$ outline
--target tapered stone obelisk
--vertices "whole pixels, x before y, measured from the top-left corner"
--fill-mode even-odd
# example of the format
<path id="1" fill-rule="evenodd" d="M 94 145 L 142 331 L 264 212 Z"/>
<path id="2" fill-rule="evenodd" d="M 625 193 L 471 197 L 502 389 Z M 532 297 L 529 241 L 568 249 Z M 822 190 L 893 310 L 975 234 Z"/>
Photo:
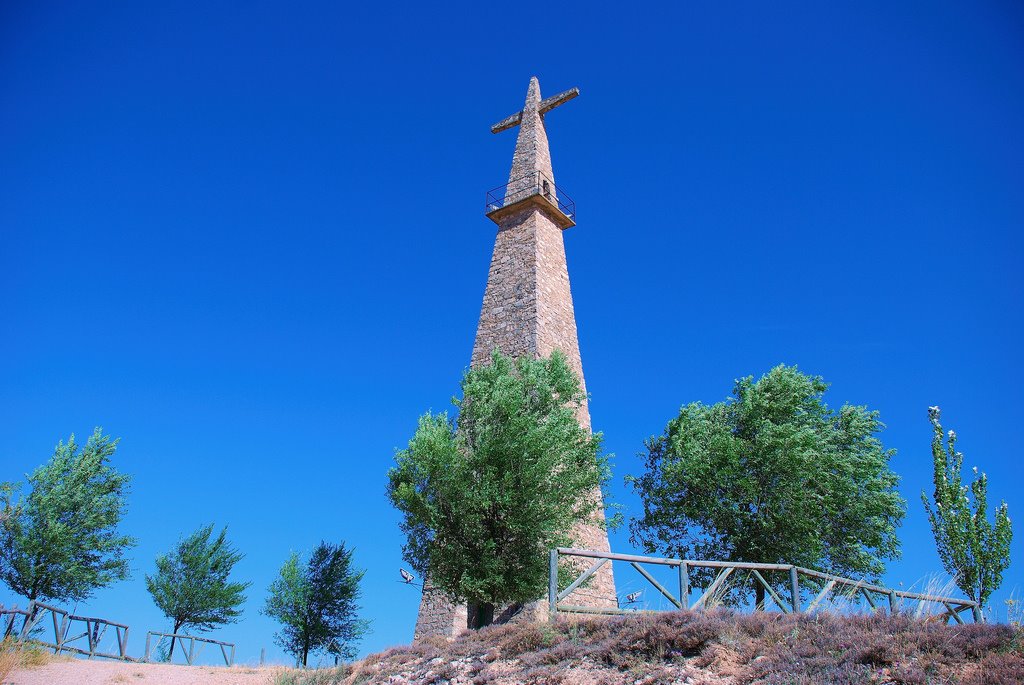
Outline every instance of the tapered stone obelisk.
<path id="1" fill-rule="evenodd" d="M 492 127 L 493 133 L 520 126 L 507 187 L 488 195 L 487 215 L 498 227 L 471 363 L 474 367 L 488 363 L 495 347 L 507 356 L 547 356 L 559 349 L 585 386 L 562 232 L 575 224 L 575 207 L 556 187 L 543 115 L 579 94 L 575 88 L 542 101 L 537 78 L 531 78 L 524 109 Z M 452 635 L 467 627 L 467 607 L 455 605 L 426 580 L 415 632 L 416 639 L 432 635 Z M 618 606 L 610 564 L 605 564 L 592 581 L 566 599 L 566 603 L 604 607 Z M 593 523 L 579 526 L 572 531 L 575 546 L 609 552 L 609 544 L 602 513 Z M 496 608 L 496 621 L 507 620 L 515 612 L 537 620 L 545 616 L 547 603 L 541 602 L 525 607 Z M 584 402 L 577 415 L 585 430 L 591 427 L 588 405 Z"/>

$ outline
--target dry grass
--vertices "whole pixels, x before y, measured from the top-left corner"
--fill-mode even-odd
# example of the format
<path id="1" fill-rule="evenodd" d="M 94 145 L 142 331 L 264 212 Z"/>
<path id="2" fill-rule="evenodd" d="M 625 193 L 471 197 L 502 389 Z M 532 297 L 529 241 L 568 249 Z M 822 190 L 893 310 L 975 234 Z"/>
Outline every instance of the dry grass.
<path id="1" fill-rule="evenodd" d="M 1018 627 L 988 624 L 953 626 L 915 618 L 910 614 L 836 615 L 826 613 L 792 616 L 769 612 L 743 615 L 721 610 L 706 613 L 680 612 L 558 621 L 554 624 L 525 624 L 496 626 L 465 634 L 450 642 L 438 638 L 378 654 L 365 661 L 358 678 L 360 683 L 414 682 L 421 683 L 472 682 L 477 684 L 602 682 L 606 684 L 696 682 L 760 685 L 881 683 L 911 685 L 950 683 L 999 685 L 1024 682 L 1024 635 Z"/>
<path id="2" fill-rule="evenodd" d="M 1008 598 L 1004 602 L 1006 609 L 1006 622 L 1012 625 L 1019 627 L 1024 623 L 1024 603 L 1019 592 L 1019 588 L 1015 587 L 1011 592 Z M 996 616 L 994 611 L 990 611 L 988 618 L 995 620 Z"/>
<path id="3" fill-rule="evenodd" d="M 309 669 L 289 669 L 280 671 L 273 676 L 272 685 L 337 685 L 344 682 L 353 672 L 352 666 L 344 665 L 333 668 Z"/>
<path id="4" fill-rule="evenodd" d="M 0 683 L 6 682 L 9 675 L 18 664 L 19 660 L 18 655 L 15 651 L 4 648 L 0 653 Z"/>
<path id="5" fill-rule="evenodd" d="M 19 668 L 35 668 L 52 662 L 56 660 L 63 660 L 65 657 L 57 657 L 41 648 L 35 645 L 22 643 L 9 638 L 0 641 L 0 683 L 4 683 L 12 671 Z"/>
<path id="6" fill-rule="evenodd" d="M 911 586 L 910 590 L 929 595 L 947 597 L 956 596 L 959 592 L 954 580 L 941 574 L 930 574 Z M 912 611 L 915 618 L 926 619 L 943 613 L 947 610 L 940 603 L 924 601 L 901 599 L 900 606 L 904 609 Z M 920 584 L 921 588 L 914 587 Z"/>

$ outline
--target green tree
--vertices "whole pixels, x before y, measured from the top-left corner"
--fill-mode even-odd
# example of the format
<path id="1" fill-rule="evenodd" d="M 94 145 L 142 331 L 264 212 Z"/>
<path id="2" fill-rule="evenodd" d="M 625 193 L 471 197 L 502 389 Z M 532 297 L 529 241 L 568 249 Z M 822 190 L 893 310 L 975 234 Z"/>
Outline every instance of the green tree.
<path id="1" fill-rule="evenodd" d="M 275 635 L 276 643 L 295 657 L 302 666 L 306 666 L 310 653 L 321 651 L 346 659 L 355 655 L 355 645 L 369 630 L 369 623 L 356 617 L 359 609 L 357 601 L 361 593 L 359 585 L 366 571 L 354 568 L 352 561 L 353 549 L 347 549 L 344 543 L 337 545 L 321 542 L 312 553 L 308 562 L 304 565 L 297 553 L 293 553 L 282 567 L 278 576 L 268 589 L 269 595 L 262 613 L 277 620 L 283 626 Z"/>
<path id="2" fill-rule="evenodd" d="M 929 415 L 933 428 L 932 444 L 934 493 L 932 502 L 923 491 L 922 498 L 932 529 L 941 561 L 960 589 L 972 600 L 983 606 L 993 591 L 1001 585 L 1003 572 L 1009 567 L 1012 532 L 1006 501 L 1002 502 L 994 511 L 994 524 L 987 519 L 988 476 L 974 468 L 975 480 L 968 486 L 962 484 L 961 473 L 964 454 L 956 450 L 956 433 L 952 429 L 945 436 L 940 421 L 940 408 L 936 406 L 929 408 Z"/>
<path id="3" fill-rule="evenodd" d="M 211 540 L 213 524 L 208 524 L 180 541 L 172 552 L 156 557 L 157 572 L 152 576 L 146 575 L 146 586 L 158 608 L 173 622 L 173 635 L 189 626 L 205 632 L 219 625 L 236 622 L 242 612 L 240 607 L 246 600 L 244 593 L 251 583 L 228 580 L 233 566 L 245 556 L 233 548 L 226 538 L 227 528 L 222 529 L 218 536 Z M 172 637 L 168 658 L 173 656 L 175 641 Z"/>
<path id="4" fill-rule="evenodd" d="M 31 600 L 80 601 L 90 597 L 94 590 L 129 576 L 129 565 L 123 554 L 136 543 L 132 537 L 118 534 L 117 528 L 125 511 L 130 477 L 117 472 L 109 463 L 118 443 L 97 428 L 81 450 L 74 435 L 58 444 L 51 459 L 27 477 L 31 490 L 26 497 L 16 498 L 21 484 L 7 483 L 0 485 L 0 577 L 15 592 Z"/>
<path id="5" fill-rule="evenodd" d="M 575 413 L 585 399 L 578 380 L 559 351 L 546 359 L 520 358 L 514 361 L 495 351 L 490 364 L 468 370 L 461 381 L 462 399 L 452 399 L 459 412 L 457 423 L 446 414 L 423 414 L 407 449 L 397 452 L 396 465 L 388 473 L 387 497 L 403 513 L 402 529 L 407 539 L 403 549 L 405 560 L 453 600 L 469 602 L 472 628 L 492 621 L 495 605 L 525 602 L 540 598 L 546 590 L 548 549 L 571 543 L 570 531 L 577 523 L 593 521 L 602 500 L 596 496 L 607 479 L 607 459 L 601 452 L 601 438 L 580 427 Z"/>
<path id="6" fill-rule="evenodd" d="M 643 501 L 644 515 L 631 523 L 633 539 L 651 553 L 656 550 L 681 558 L 791 564 L 829 570 L 842 575 L 878 577 L 884 570 L 883 560 L 899 557 L 896 529 L 905 514 L 905 503 L 896 492 L 898 478 L 887 465 L 896 451 L 884 449 L 876 434 L 884 428 L 876 412 L 865 407 L 845 405 L 835 412 L 822 401 L 828 385 L 819 377 L 805 375 L 796 368 L 779 365 L 755 382 L 752 376 L 736 381 L 731 399 L 709 406 L 697 402 L 684 406 L 662 434 L 647 441 L 646 472 L 640 478 L 630 478 Z M 756 607 L 763 607 L 764 590 L 755 580 Z M 736 602 L 744 593 L 739 591 L 729 599 Z"/>

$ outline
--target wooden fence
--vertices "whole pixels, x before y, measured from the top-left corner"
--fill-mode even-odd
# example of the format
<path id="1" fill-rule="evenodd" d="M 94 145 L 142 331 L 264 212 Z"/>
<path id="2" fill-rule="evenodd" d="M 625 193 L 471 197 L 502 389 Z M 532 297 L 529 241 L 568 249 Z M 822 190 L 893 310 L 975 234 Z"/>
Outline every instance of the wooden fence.
<path id="1" fill-rule="evenodd" d="M 0 605 L 0 626 L 2 637 L 31 642 L 54 650 L 55 654 L 72 653 L 93 657 L 133 661 L 127 654 L 128 626 L 98 618 L 73 615 L 59 608 L 37 601 L 31 601 L 27 609 L 9 608 Z M 151 636 L 169 637 L 182 643 L 182 651 L 187 665 L 193 665 L 206 643 L 219 646 L 226 665 L 231 666 L 234 662 L 236 644 L 188 635 L 160 633 L 151 631 L 147 633 L 144 661 L 151 661 Z M 101 652 L 100 648 L 103 639 L 112 627 L 118 653 Z M 53 641 L 48 640 L 52 629 Z"/>
<path id="2" fill-rule="evenodd" d="M 677 609 L 706 609 L 711 599 L 725 590 L 726 581 L 737 571 L 746 570 L 783 613 L 811 612 L 838 587 L 846 588 L 852 595 L 860 595 L 872 610 L 886 607 L 896 613 L 902 600 L 939 604 L 943 607 L 942 620 L 964 623 L 962 613 L 971 610 L 975 623 L 982 620 L 980 605 L 970 600 L 897 590 L 792 565 L 713 561 L 684 560 L 640 556 L 571 548 L 558 548 L 550 550 L 549 594 L 549 608 L 552 619 L 559 613 L 614 614 L 634 613 L 636 610 L 561 604 L 565 599 L 595 574 L 602 566 L 612 561 L 626 561 Z M 558 561 L 563 556 L 597 560 L 562 591 L 558 591 Z M 678 574 L 678 597 L 656 580 L 643 565 L 676 566 Z M 713 580 L 694 603 L 690 604 L 690 572 L 694 569 L 717 569 Z M 784 599 L 766 577 L 781 573 L 788 573 L 788 601 Z M 800 577 L 811 579 L 817 595 L 805 605 L 801 602 Z"/>
<path id="3" fill-rule="evenodd" d="M 176 639 L 181 645 L 180 651 L 183 655 L 187 665 L 193 665 L 196 658 L 198 658 L 206 644 L 211 644 L 219 646 L 226 666 L 233 666 L 235 655 L 235 644 L 201 637 L 179 634 L 174 634 L 149 631 L 146 638 L 144 661 L 151 662 L 152 639 L 153 635 L 163 638 L 171 638 L 172 642 Z M 187 652 L 185 646 L 185 641 L 189 641 Z M 195 650 L 198 642 L 199 649 Z"/>
<path id="4" fill-rule="evenodd" d="M 74 615 L 59 608 L 37 601 L 31 601 L 25 610 L 0 607 L 0 618 L 3 622 L 4 637 L 13 637 L 22 641 L 29 641 L 53 649 L 56 654 L 66 652 L 84 655 L 90 658 L 96 657 L 126 660 L 132 660 L 126 654 L 129 626 L 99 618 Z M 114 629 L 117 653 L 108 653 L 99 651 L 103 639 L 110 628 Z M 16 622 L 20 618 L 22 622 L 21 630 L 16 630 Z M 52 630 L 53 641 L 47 640 L 50 630 Z M 41 632 L 40 636 L 32 635 Z"/>

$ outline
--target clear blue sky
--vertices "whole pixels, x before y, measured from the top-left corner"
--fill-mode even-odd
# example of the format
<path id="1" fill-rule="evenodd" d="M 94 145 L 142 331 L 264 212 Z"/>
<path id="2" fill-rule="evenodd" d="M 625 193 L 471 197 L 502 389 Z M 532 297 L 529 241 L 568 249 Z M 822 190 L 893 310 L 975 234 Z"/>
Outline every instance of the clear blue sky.
<path id="1" fill-rule="evenodd" d="M 722 400 L 734 380 L 784 362 L 826 377 L 830 404 L 859 403 L 880 410 L 910 512 L 901 531 L 905 554 L 885 579 L 909 584 L 941 569 L 918 495 L 930 482 L 928 405 L 939 404 L 967 459 L 990 473 L 992 499 L 1006 498 L 1016 519 L 1024 522 L 1020 428 L 1024 407 L 1024 238 L 1024 12 L 1018 2 L 746 3 L 587 5 L 308 3 L 1 3 L 0 16 L 0 479 L 18 479 L 48 458 L 58 439 L 99 426 L 122 439 L 115 464 L 135 477 L 124 529 L 138 538 L 131 579 L 100 592 L 82 610 L 132 624 L 131 652 L 140 652 L 145 630 L 167 628 L 143 587 L 155 555 L 204 522 L 223 524 L 246 555 L 238 574 L 254 583 L 243 622 L 214 634 L 239 643 L 239 660 L 284 656 L 270 641 L 274 625 L 257 613 L 272 578 L 291 550 L 307 551 L 321 539 L 349 542 L 367 573 L 363 603 L 376 631 L 362 645 L 365 652 L 411 639 L 419 593 L 396 584 L 402 539 L 384 492 L 386 470 L 425 409 L 445 409 L 469 360 L 495 231 L 483 214 L 484 192 L 506 181 L 515 132 L 492 136 L 487 128 L 519 108 L 532 74 L 547 95 L 578 85 L 583 95 L 547 117 L 557 180 L 577 202 L 579 224 L 565 235 L 593 421 L 615 454 L 613 492 L 629 516 L 640 507 L 621 479 L 641 469 L 637 452 L 686 402 Z M 1024 580 L 1024 530 L 1019 524 L 1013 563 L 996 604 Z M 611 536 L 614 550 L 631 551 L 627 530 Z"/>

